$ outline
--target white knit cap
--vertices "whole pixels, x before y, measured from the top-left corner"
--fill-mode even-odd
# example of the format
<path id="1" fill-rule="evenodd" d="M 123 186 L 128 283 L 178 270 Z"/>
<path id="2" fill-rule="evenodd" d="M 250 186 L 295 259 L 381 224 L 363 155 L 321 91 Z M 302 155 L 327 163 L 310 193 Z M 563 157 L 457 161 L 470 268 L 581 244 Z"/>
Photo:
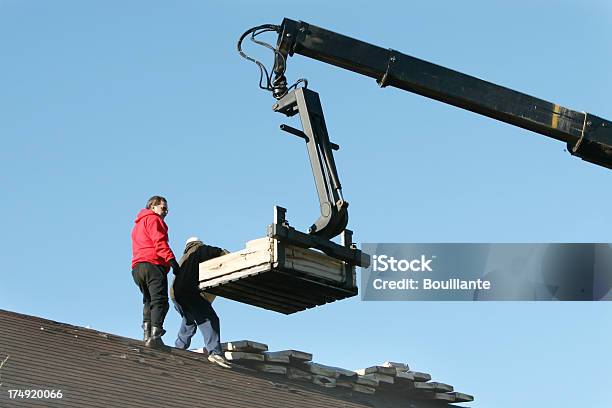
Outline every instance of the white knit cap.
<path id="1" fill-rule="evenodd" d="M 186 246 L 193 242 L 200 241 L 200 239 L 196 236 L 191 236 L 193 237 L 188 238 L 185 243 L 185 247 Z"/>

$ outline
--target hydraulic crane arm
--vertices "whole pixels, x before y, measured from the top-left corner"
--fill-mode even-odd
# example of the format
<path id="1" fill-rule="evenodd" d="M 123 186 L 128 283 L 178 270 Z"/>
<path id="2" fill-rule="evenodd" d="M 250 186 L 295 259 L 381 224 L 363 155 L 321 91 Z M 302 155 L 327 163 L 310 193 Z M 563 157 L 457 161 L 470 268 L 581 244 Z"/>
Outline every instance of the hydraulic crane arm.
<path id="1" fill-rule="evenodd" d="M 346 228 L 348 221 L 348 204 L 342 196 L 341 187 L 332 151 L 340 148 L 331 142 L 327 133 L 322 107 L 317 92 L 304 88 L 298 88 L 286 94 L 273 106 L 274 110 L 289 116 L 299 113 L 303 128 L 303 132 L 286 125 L 281 125 L 281 129 L 304 139 L 305 140 L 319 198 L 321 215 L 309 229 L 309 233 L 325 239 L 329 239 L 340 234 Z"/>
<path id="2" fill-rule="evenodd" d="M 279 31 L 274 68 L 274 95 L 278 100 L 287 94 L 285 74 L 287 58 L 296 53 L 374 78 L 381 87 L 392 86 L 412 92 L 490 117 L 565 142 L 571 154 L 598 165 L 612 169 L 612 122 L 585 112 L 580 112 L 497 85 L 390 49 L 386 49 L 302 22 L 284 19 Z"/>

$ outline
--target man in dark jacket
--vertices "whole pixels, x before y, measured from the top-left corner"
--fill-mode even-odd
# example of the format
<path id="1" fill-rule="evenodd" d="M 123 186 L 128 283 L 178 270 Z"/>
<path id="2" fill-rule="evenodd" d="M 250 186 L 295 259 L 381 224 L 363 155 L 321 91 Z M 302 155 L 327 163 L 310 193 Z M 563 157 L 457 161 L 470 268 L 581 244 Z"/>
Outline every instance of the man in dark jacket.
<path id="1" fill-rule="evenodd" d="M 184 253 L 179 262 L 182 274 L 176 276 L 172 286 L 171 296 L 173 296 L 175 306 L 182 318 L 181 326 L 175 342 L 176 348 L 187 349 L 198 327 L 203 335 L 206 349 L 209 353 L 208 360 L 223 367 L 230 368 L 229 364 L 223 355 L 220 342 L 220 321 L 211 304 L 214 296 L 200 292 L 199 285 L 199 264 L 210 259 L 226 254 L 228 252 L 218 247 L 206 245 L 195 236 L 187 240 Z"/>
<path id="2" fill-rule="evenodd" d="M 143 295 L 143 325 L 145 346 L 163 346 L 161 338 L 165 332 L 163 325 L 168 308 L 168 291 L 167 274 L 171 266 L 175 274 L 179 273 L 179 266 L 168 243 L 168 228 L 164 220 L 168 212 L 167 200 L 160 196 L 153 196 L 148 200 L 146 208 L 141 210 L 137 216 L 131 235 L 132 241 L 132 274 L 134 281 Z"/>

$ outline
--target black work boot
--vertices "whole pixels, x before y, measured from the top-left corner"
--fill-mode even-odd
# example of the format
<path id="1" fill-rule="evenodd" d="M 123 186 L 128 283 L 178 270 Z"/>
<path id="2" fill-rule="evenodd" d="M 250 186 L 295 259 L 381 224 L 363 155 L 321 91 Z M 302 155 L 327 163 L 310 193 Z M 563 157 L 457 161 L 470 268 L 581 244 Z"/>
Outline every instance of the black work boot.
<path id="1" fill-rule="evenodd" d="M 155 326 L 152 326 L 151 331 L 151 335 L 149 339 L 145 342 L 145 346 L 154 347 L 161 347 L 165 346 L 162 340 L 162 337 L 166 332 L 163 328 Z"/>
<path id="2" fill-rule="evenodd" d="M 151 335 L 151 323 L 147 321 L 148 322 L 143 322 L 143 325 L 140 327 L 142 327 L 144 332 L 143 336 L 143 340 L 145 343 L 150 339 Z"/>

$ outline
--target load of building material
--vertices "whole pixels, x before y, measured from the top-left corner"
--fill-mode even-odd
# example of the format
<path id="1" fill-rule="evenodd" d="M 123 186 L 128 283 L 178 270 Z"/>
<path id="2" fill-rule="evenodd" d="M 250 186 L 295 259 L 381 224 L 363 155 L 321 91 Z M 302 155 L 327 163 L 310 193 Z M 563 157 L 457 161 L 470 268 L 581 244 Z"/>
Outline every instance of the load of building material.
<path id="1" fill-rule="evenodd" d="M 355 268 L 348 265 L 343 261 L 331 257 L 319 251 L 288 244 L 275 238 L 266 237 L 247 242 L 245 249 L 235 252 L 201 263 L 199 271 L 200 287 L 202 291 L 278 312 L 289 314 L 319 305 L 356 295 Z"/>
<path id="2" fill-rule="evenodd" d="M 380 365 L 365 368 L 354 371 L 312 362 L 313 354 L 297 350 L 269 351 L 266 344 L 248 340 L 240 340 L 221 344 L 226 358 L 235 364 L 262 372 L 285 376 L 290 379 L 310 382 L 328 388 L 346 388 L 356 392 L 369 394 L 380 393 L 393 393 L 409 399 L 421 399 L 436 400 L 447 403 L 470 402 L 474 400 L 473 396 L 455 391 L 452 385 L 436 382 L 431 382 L 431 374 L 411 370 L 406 363 L 386 362 Z M 199 349 L 194 351 L 203 352 Z"/>

